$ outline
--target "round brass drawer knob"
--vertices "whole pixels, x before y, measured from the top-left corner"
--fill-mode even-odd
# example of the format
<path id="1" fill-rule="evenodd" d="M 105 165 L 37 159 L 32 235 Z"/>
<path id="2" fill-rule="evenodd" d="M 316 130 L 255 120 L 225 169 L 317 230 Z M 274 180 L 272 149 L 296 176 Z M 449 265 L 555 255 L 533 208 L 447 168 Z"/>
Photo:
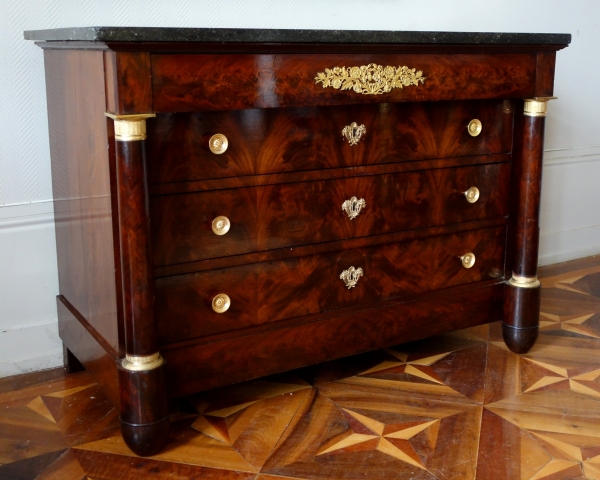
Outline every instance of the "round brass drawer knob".
<path id="1" fill-rule="evenodd" d="M 231 300 L 229 296 L 225 294 L 221 293 L 213 297 L 212 304 L 212 309 L 217 313 L 223 313 L 227 311 L 231 305 Z"/>
<path id="2" fill-rule="evenodd" d="M 468 269 L 474 266 L 476 260 L 475 256 L 472 252 L 468 252 L 460 257 L 463 267 Z"/>
<path id="3" fill-rule="evenodd" d="M 218 216 L 213 220 L 212 224 L 212 228 L 213 232 L 217 235 L 225 235 L 229 231 L 231 224 L 229 219 L 225 216 Z"/>
<path id="4" fill-rule="evenodd" d="M 214 134 L 209 140 L 209 147 L 212 153 L 217 154 L 222 154 L 227 150 L 228 146 L 228 140 L 226 136 L 222 134 Z"/>
<path id="5" fill-rule="evenodd" d="M 479 198 L 480 194 L 479 188 L 475 187 L 470 187 L 467 191 L 463 192 L 465 196 L 467 201 L 470 203 L 476 203 Z"/>
<path id="6" fill-rule="evenodd" d="M 482 129 L 482 124 L 480 120 L 478 119 L 474 119 L 469 122 L 468 127 L 468 131 L 471 136 L 475 137 L 479 135 L 481 133 Z"/>

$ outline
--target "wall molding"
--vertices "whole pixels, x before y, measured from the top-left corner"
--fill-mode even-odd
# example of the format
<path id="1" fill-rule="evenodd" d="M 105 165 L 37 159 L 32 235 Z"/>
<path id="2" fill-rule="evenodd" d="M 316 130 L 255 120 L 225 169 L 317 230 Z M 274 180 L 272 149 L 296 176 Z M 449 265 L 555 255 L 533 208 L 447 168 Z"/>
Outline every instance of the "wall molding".
<path id="1" fill-rule="evenodd" d="M 35 215 L 24 217 L 0 218 L 0 234 L 5 234 L 11 231 L 18 230 L 33 230 L 43 228 L 50 228 L 54 229 L 54 215 L 51 211 L 51 213 Z"/>
<path id="2" fill-rule="evenodd" d="M 52 200 L 43 200 L 45 201 L 14 204 L 0 206 L 0 234 L 5 234 L 12 230 L 24 230 L 44 228 L 50 227 L 54 230 L 54 213 Z"/>
<path id="3" fill-rule="evenodd" d="M 550 167 L 558 165 L 575 164 L 600 161 L 600 145 L 593 145 L 589 146 L 549 149 L 544 151 L 544 167 Z"/>
<path id="4" fill-rule="evenodd" d="M 16 203 L 0 205 L 0 219 L 7 218 L 21 217 L 44 214 L 53 213 L 53 199 L 46 199 L 40 201 Z"/>

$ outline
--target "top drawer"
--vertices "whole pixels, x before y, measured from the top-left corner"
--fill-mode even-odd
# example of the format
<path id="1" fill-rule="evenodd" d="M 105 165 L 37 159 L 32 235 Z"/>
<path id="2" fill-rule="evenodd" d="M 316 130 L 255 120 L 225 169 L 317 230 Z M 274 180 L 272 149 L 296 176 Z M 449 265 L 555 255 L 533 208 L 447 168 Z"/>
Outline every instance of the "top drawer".
<path id="1" fill-rule="evenodd" d="M 504 54 L 361 54 L 356 52 L 351 54 L 155 54 L 151 56 L 153 102 L 155 112 L 180 112 L 261 108 L 270 108 L 367 103 L 456 100 L 495 98 L 527 98 L 535 96 L 536 72 L 536 53 Z M 314 78 L 328 77 L 330 81 L 328 87 Z M 420 70 L 422 81 L 414 77 Z"/>
<path id="2" fill-rule="evenodd" d="M 149 164 L 149 182 L 155 184 L 263 174 L 382 164 L 406 161 L 510 152 L 511 147 L 512 113 L 504 113 L 502 100 L 483 101 L 406 103 L 335 107 L 282 109 L 266 109 L 188 114 L 163 114 L 148 123 L 147 155 Z M 343 129 L 353 122 L 367 130 L 353 146 L 342 134 Z M 209 149 L 209 139 L 218 132 L 228 138 L 228 146 L 224 153 L 216 154 Z M 472 137 L 467 128 L 472 119 L 480 120 L 482 129 L 478 135 Z"/>

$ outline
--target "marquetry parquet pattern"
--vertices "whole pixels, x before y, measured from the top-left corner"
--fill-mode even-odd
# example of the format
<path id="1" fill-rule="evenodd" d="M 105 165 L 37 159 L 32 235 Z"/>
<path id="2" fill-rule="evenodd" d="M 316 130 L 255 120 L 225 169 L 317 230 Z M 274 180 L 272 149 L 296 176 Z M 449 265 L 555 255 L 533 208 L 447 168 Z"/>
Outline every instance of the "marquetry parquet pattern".
<path id="1" fill-rule="evenodd" d="M 172 428 L 166 449 L 151 459 L 133 456 L 120 437 L 117 413 L 86 372 L 68 375 L 56 370 L 0 380 L 0 480 L 224 479 L 251 480 L 366 479 L 516 479 L 521 480 L 600 479 L 600 259 L 592 258 L 543 269 L 541 336 L 530 353 L 520 356 L 509 352 L 502 342 L 500 324 L 491 324 L 207 392 L 182 399 L 173 408 Z"/>

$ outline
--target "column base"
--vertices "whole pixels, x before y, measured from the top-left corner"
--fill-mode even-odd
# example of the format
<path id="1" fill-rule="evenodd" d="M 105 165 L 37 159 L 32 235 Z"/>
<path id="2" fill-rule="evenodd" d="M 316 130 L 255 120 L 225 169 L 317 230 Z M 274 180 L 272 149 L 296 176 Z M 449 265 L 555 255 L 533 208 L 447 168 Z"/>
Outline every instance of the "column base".
<path id="1" fill-rule="evenodd" d="M 516 328 L 508 325 L 503 322 L 502 326 L 503 338 L 506 345 L 513 353 L 520 354 L 527 353 L 533 346 L 538 338 L 539 328 L 538 326 L 523 328 Z"/>
<path id="2" fill-rule="evenodd" d="M 169 414 L 164 376 L 164 364 L 150 370 L 140 371 L 130 371 L 119 364 L 119 382 L 121 401 L 121 430 L 123 438 L 128 447 L 136 454 L 140 456 L 148 456 L 158 453 L 166 442 L 169 428 Z"/>
<path id="3" fill-rule="evenodd" d="M 508 282 L 505 289 L 503 324 L 503 334 L 504 340 L 509 349 L 515 353 L 521 354 L 529 351 L 534 344 L 538 336 L 541 293 L 541 287 L 538 282 L 537 286 L 533 287 L 528 287 L 516 286 Z"/>
<path id="4" fill-rule="evenodd" d="M 120 419 L 121 431 L 123 438 L 128 447 L 137 455 L 142 456 L 150 456 L 159 452 L 165 444 L 169 429 L 169 419 L 168 416 L 156 422 L 149 424 L 131 424 Z"/>

